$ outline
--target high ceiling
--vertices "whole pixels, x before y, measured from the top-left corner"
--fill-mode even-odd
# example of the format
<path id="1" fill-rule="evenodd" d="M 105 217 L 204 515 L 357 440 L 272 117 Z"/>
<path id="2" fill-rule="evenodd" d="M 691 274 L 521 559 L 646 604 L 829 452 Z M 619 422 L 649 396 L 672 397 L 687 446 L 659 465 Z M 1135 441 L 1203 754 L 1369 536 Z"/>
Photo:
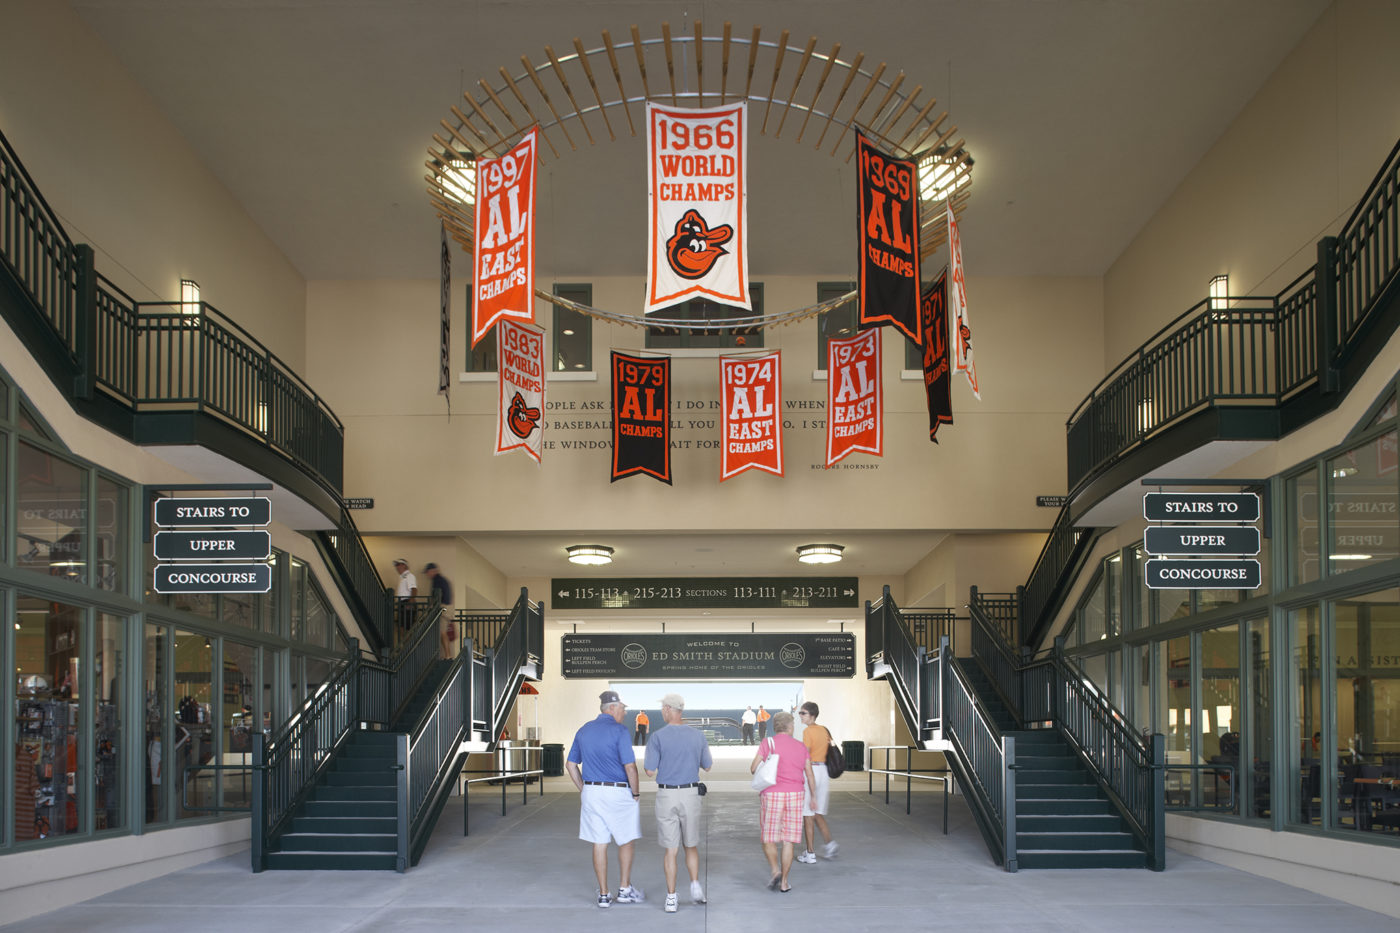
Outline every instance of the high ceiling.
<path id="1" fill-rule="evenodd" d="M 568 55 L 577 36 L 586 49 L 600 48 L 603 29 L 622 42 L 636 23 L 644 39 L 658 37 L 664 20 L 677 35 L 691 35 L 696 18 L 714 35 L 726 20 L 745 38 L 758 25 L 766 42 L 789 30 L 788 45 L 800 51 L 812 35 L 821 54 L 839 42 L 843 61 L 863 52 L 866 71 L 881 62 L 937 98 L 975 158 L 973 200 L 962 226 L 969 271 L 975 274 L 1101 275 L 1326 7 L 1324 0 L 866 0 L 760 0 L 686 3 L 669 0 L 72 0 L 74 6 L 307 280 L 435 277 L 437 224 L 425 194 L 424 160 L 440 121 L 478 79 L 522 74 L 521 55 L 546 63 L 545 45 Z M 598 143 L 549 160 L 541 173 L 540 279 L 642 274 L 646 163 L 642 140 L 623 134 L 610 143 L 593 115 Z M 754 133 L 750 177 L 751 263 L 760 274 L 854 274 L 853 175 L 842 150 L 835 159 L 793 142 L 793 130 L 776 140 Z M 584 85 L 575 89 L 585 109 L 592 97 Z"/>

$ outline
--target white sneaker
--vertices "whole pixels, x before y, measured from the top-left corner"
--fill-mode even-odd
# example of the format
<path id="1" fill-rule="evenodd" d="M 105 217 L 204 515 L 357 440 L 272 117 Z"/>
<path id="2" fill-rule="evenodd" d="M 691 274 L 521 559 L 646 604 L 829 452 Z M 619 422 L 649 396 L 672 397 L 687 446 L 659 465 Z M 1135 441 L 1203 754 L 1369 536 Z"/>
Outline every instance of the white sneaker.
<path id="1" fill-rule="evenodd" d="M 706 904 L 706 898 L 701 883 L 697 880 L 690 883 L 690 893 L 693 904 Z"/>
<path id="2" fill-rule="evenodd" d="M 642 903 L 644 900 L 644 895 L 642 891 L 633 886 L 629 885 L 620 889 L 616 899 L 617 903 Z"/>
<path id="3" fill-rule="evenodd" d="M 829 859 L 835 856 L 839 847 L 837 841 L 833 840 L 823 845 L 821 853 L 822 857 L 826 859 Z"/>
<path id="4" fill-rule="evenodd" d="M 815 853 L 811 851 L 806 851 L 797 857 L 795 861 L 805 864 L 815 864 L 817 861 L 817 857 Z"/>
<path id="5" fill-rule="evenodd" d="M 678 899 L 676 893 L 668 893 L 665 902 L 664 908 L 665 912 L 672 913 L 677 912 L 678 906 Z"/>
<path id="6" fill-rule="evenodd" d="M 611 902 L 607 892 L 602 892 L 598 893 L 597 906 L 605 909 L 609 907 Z"/>

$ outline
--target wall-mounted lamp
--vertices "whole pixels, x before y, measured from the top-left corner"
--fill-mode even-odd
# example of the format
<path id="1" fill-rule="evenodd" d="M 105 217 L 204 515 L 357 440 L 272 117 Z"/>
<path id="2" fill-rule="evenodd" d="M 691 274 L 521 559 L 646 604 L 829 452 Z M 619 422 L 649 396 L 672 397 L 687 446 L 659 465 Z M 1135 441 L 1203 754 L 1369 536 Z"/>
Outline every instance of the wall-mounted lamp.
<path id="1" fill-rule="evenodd" d="M 188 315 L 200 315 L 200 288 L 197 282 L 189 279 L 181 279 L 180 284 L 180 293 L 181 313 Z"/>
<path id="2" fill-rule="evenodd" d="M 1229 275 L 1218 275 L 1211 278 L 1209 285 L 1210 311 L 1224 310 L 1228 307 L 1229 285 Z"/>
<path id="3" fill-rule="evenodd" d="M 614 549 L 610 547 L 598 545 L 575 545 L 566 547 L 569 562 L 587 565 L 603 565 L 611 563 Z"/>
<path id="4" fill-rule="evenodd" d="M 842 558 L 843 546 L 834 544 L 811 544 L 798 547 L 796 551 L 800 562 L 811 564 L 825 564 L 839 562 Z"/>

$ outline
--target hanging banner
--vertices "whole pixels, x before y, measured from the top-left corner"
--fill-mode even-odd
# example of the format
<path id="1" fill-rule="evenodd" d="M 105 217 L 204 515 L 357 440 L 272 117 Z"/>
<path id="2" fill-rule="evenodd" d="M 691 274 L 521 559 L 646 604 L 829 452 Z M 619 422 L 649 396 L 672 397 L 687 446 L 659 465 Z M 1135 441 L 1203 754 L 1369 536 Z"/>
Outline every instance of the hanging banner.
<path id="1" fill-rule="evenodd" d="M 929 439 L 937 444 L 936 432 L 940 424 L 953 423 L 950 398 L 951 374 L 948 347 L 948 325 L 946 301 L 946 282 L 947 274 L 945 269 L 921 296 L 922 365 L 929 417 Z"/>
<path id="2" fill-rule="evenodd" d="M 535 182 L 537 129 L 531 129 L 514 149 L 497 159 L 477 159 L 472 346 L 476 346 L 499 319 L 516 319 L 534 323 Z"/>
<path id="3" fill-rule="evenodd" d="M 851 453 L 859 451 L 882 457 L 883 443 L 882 411 L 883 407 L 881 360 L 881 330 L 877 328 L 863 331 L 853 338 L 828 341 L 828 370 L 826 467 L 829 468 Z"/>
<path id="4" fill-rule="evenodd" d="M 960 237 L 953 212 L 950 204 L 947 210 L 948 234 L 952 288 L 951 302 L 952 306 L 954 335 L 953 344 L 954 371 L 965 373 L 974 395 L 980 401 L 980 396 L 971 341 L 971 330 L 968 318 Z"/>
<path id="5" fill-rule="evenodd" d="M 748 285 L 746 157 L 747 103 L 700 109 L 680 109 L 646 103 L 648 129 L 649 224 L 647 288 L 644 310 L 646 314 L 694 297 L 706 297 L 725 304 L 752 309 Z"/>
<path id="6" fill-rule="evenodd" d="M 450 343 L 451 253 L 444 220 L 440 225 L 441 231 L 440 256 L 440 344 L 439 391 L 447 400 L 450 413 Z"/>
<path id="7" fill-rule="evenodd" d="M 721 424 L 723 448 L 721 482 L 751 468 L 755 468 L 782 476 L 784 472 L 781 425 L 781 361 L 779 352 L 775 351 L 761 356 L 741 358 L 720 357 L 720 372 L 722 416 Z"/>
<path id="8" fill-rule="evenodd" d="M 858 134 L 858 240 L 860 252 L 858 289 L 859 297 L 858 316 L 861 329 L 891 324 L 916 345 L 920 340 L 918 321 L 920 276 L 917 166 L 914 162 L 895 159 L 881 152 L 862 134 Z"/>
<path id="9" fill-rule="evenodd" d="M 613 351 L 611 355 L 613 444 L 612 482 L 639 473 L 650 475 L 669 485 L 672 481 L 670 463 L 670 358 L 640 358 Z"/>
<path id="10" fill-rule="evenodd" d="M 497 325 L 498 347 L 498 424 L 495 454 L 499 455 L 521 448 L 538 463 L 541 459 L 543 423 L 541 417 L 545 407 L 545 362 L 543 332 L 508 320 L 503 320 Z"/>

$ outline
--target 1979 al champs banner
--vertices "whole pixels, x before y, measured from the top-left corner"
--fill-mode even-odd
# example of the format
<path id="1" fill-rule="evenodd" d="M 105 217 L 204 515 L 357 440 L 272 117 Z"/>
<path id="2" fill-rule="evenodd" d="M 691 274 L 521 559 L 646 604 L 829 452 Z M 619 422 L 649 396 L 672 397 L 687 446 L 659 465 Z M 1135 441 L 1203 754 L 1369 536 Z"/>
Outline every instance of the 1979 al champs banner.
<path id="1" fill-rule="evenodd" d="M 541 458 L 545 380 L 544 334 L 537 329 L 503 319 L 497 326 L 498 342 L 498 372 L 499 394 L 497 438 L 495 454 L 499 455 L 521 448 L 538 463 Z"/>
<path id="2" fill-rule="evenodd" d="M 532 128 L 510 152 L 498 158 L 477 160 L 473 305 L 472 347 L 476 345 L 500 319 L 510 318 L 533 322 L 534 282 L 536 149 L 538 130 Z"/>
<path id="3" fill-rule="evenodd" d="M 747 103 L 698 109 L 683 109 L 646 103 L 648 130 L 649 222 L 646 314 L 698 296 L 746 309 L 752 308 L 748 285 L 746 157 Z"/>
<path id="4" fill-rule="evenodd" d="M 877 328 L 860 332 L 855 337 L 843 340 L 833 339 L 828 342 L 828 378 L 826 466 L 830 467 L 851 453 L 859 451 L 882 457 L 883 449 L 881 347 L 881 331 Z"/>
<path id="5" fill-rule="evenodd" d="M 610 355 L 613 433 L 612 482 L 638 473 L 650 475 L 668 485 L 672 482 L 670 456 L 670 357 L 637 357 L 612 350 Z"/>
<path id="6" fill-rule="evenodd" d="M 781 421 L 781 360 L 779 352 L 775 351 L 761 356 L 744 358 L 720 357 L 722 421 L 722 480 L 726 480 L 751 467 L 781 476 L 784 472 Z"/>

